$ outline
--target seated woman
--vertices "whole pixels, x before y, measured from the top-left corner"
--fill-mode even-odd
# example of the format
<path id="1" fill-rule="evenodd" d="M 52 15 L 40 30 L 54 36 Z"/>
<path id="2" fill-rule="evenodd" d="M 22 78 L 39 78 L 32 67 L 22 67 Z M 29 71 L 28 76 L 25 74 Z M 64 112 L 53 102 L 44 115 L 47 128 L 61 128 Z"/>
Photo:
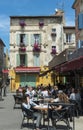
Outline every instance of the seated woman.
<path id="1" fill-rule="evenodd" d="M 61 104 L 57 104 L 60 103 L 69 103 L 69 101 L 68 97 L 63 91 L 59 91 L 57 95 L 58 96 L 57 99 L 52 101 L 54 103 L 55 102 L 59 102 L 55 105 L 51 105 L 51 107 L 49 111 L 49 116 L 51 119 L 53 126 L 55 124 L 53 119 L 52 118 L 52 111 L 54 110 L 58 110 L 56 111 L 61 110 L 62 110 L 64 106 Z"/>
<path id="2" fill-rule="evenodd" d="M 22 104 L 26 109 L 27 107 L 27 111 L 29 109 L 35 110 L 34 111 L 33 115 L 34 113 L 34 117 L 36 117 L 36 130 L 40 130 L 40 128 L 39 128 L 41 123 L 42 115 L 38 110 L 37 112 L 36 106 L 38 105 L 36 104 L 31 100 L 29 95 L 26 95 L 25 99 Z"/>

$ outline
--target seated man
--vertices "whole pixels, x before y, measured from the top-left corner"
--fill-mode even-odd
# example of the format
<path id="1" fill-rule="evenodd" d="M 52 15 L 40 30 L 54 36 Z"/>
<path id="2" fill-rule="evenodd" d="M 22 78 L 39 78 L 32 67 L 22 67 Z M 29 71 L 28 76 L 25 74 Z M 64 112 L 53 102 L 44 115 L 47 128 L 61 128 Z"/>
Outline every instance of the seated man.
<path id="1" fill-rule="evenodd" d="M 36 130 L 40 130 L 40 128 L 39 128 L 41 123 L 42 115 L 41 113 L 37 111 L 36 106 L 38 104 L 36 104 L 31 100 L 29 95 L 26 95 L 24 102 L 22 104 L 26 109 L 27 107 L 27 111 L 29 109 L 33 109 L 34 111 L 33 115 L 34 113 L 34 117 L 36 117 Z"/>

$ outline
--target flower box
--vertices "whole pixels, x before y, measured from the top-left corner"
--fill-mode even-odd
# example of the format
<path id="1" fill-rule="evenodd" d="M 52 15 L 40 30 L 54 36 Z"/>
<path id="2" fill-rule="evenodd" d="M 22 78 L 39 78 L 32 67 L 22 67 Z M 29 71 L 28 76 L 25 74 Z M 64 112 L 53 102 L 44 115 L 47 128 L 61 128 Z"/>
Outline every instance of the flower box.
<path id="1" fill-rule="evenodd" d="M 19 47 L 19 51 L 25 52 L 26 50 L 26 48 L 25 47 L 21 47 L 20 49 Z"/>
<path id="2" fill-rule="evenodd" d="M 43 22 L 39 22 L 39 26 L 42 27 L 44 26 L 44 23 Z"/>
<path id="3" fill-rule="evenodd" d="M 33 47 L 33 51 L 36 52 L 40 52 L 41 50 L 41 46 L 36 43 L 35 43 Z"/>
<path id="4" fill-rule="evenodd" d="M 51 54 L 56 54 L 56 49 L 52 49 Z"/>

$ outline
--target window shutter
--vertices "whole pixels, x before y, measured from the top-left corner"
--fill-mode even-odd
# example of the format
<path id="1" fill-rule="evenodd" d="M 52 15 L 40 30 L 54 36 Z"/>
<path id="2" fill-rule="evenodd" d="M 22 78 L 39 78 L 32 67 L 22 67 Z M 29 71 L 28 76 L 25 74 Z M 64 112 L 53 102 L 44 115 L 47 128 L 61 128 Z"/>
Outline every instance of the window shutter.
<path id="1" fill-rule="evenodd" d="M 30 41 L 31 45 L 34 45 L 34 37 L 32 33 L 31 36 L 31 40 Z"/>
<path id="2" fill-rule="evenodd" d="M 40 61 L 39 63 L 40 59 L 39 61 L 39 55 L 37 55 L 36 58 L 36 62 L 37 64 L 35 65 L 39 67 L 40 65 Z"/>
<path id="3" fill-rule="evenodd" d="M 39 35 L 39 44 L 41 44 L 41 35 Z"/>
<path id="4" fill-rule="evenodd" d="M 29 43 L 29 38 L 27 33 L 25 36 L 25 45 L 28 45 Z"/>
<path id="5" fill-rule="evenodd" d="M 72 34 L 72 42 L 75 42 L 75 34 Z"/>
<path id="6" fill-rule="evenodd" d="M 34 55 L 34 66 L 36 66 L 36 55 Z"/>
<path id="7" fill-rule="evenodd" d="M 34 55 L 34 66 L 39 67 L 40 65 L 39 55 Z"/>
<path id="8" fill-rule="evenodd" d="M 66 34 L 64 34 L 64 43 L 66 43 Z"/>
<path id="9" fill-rule="evenodd" d="M 25 56 L 25 66 L 27 66 L 27 53 Z"/>
<path id="10" fill-rule="evenodd" d="M 78 16 L 78 29 L 83 29 L 83 14 L 81 12 Z"/>
<path id="11" fill-rule="evenodd" d="M 16 37 L 16 43 L 19 47 L 20 43 L 20 34 L 17 34 Z"/>
<path id="12" fill-rule="evenodd" d="M 20 55 L 18 53 L 16 56 L 16 65 L 19 66 L 20 66 Z"/>

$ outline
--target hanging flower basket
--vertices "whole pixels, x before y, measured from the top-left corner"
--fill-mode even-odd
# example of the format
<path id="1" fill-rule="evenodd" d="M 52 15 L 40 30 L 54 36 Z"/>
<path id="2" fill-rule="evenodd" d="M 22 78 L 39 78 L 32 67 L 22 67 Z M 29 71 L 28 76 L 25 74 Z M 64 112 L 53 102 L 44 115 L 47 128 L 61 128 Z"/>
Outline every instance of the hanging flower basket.
<path id="1" fill-rule="evenodd" d="M 20 21 L 20 23 L 19 23 L 21 27 L 27 26 L 26 25 L 24 21 Z"/>
<path id="2" fill-rule="evenodd" d="M 51 54 L 56 54 L 56 49 L 52 49 Z"/>
<path id="3" fill-rule="evenodd" d="M 39 43 L 35 43 L 33 47 L 33 51 L 36 52 L 40 52 L 41 51 L 41 47 L 37 44 Z"/>
<path id="4" fill-rule="evenodd" d="M 39 27 L 43 27 L 44 25 L 44 23 L 43 22 L 39 22 Z"/>

